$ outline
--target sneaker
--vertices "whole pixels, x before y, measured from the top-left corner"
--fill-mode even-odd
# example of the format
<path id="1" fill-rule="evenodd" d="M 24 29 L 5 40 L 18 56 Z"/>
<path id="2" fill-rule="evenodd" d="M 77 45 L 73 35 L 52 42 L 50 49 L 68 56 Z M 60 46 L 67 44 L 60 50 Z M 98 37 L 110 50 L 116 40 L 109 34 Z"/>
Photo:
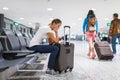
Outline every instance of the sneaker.
<path id="1" fill-rule="evenodd" d="M 88 53 L 87 56 L 90 57 L 90 53 Z"/>
<path id="2" fill-rule="evenodd" d="M 47 69 L 46 74 L 54 75 L 58 75 L 59 73 L 60 72 L 56 72 L 52 69 L 53 70 L 48 70 Z"/>
<path id="3" fill-rule="evenodd" d="M 92 58 L 93 60 L 96 56 L 96 54 L 92 54 Z"/>

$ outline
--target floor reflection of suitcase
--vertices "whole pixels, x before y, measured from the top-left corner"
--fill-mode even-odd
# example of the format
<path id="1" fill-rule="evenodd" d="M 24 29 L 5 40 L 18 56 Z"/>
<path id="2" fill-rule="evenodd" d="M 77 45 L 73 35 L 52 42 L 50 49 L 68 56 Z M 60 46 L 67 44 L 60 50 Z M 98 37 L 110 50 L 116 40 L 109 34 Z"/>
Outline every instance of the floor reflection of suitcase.
<path id="1" fill-rule="evenodd" d="M 99 42 L 95 42 L 94 46 L 99 59 L 100 60 L 112 60 L 113 58 L 114 57 L 108 42 L 106 41 L 103 41 Z"/>
<path id="2" fill-rule="evenodd" d="M 64 71 L 66 72 L 69 71 L 67 70 L 72 71 L 74 62 L 74 44 L 72 43 L 70 43 L 70 40 L 68 43 L 66 39 L 65 43 L 61 43 L 58 45 L 60 49 L 58 56 L 56 60 L 55 65 L 54 67 L 55 71 L 59 71 L 60 73 Z M 67 27 L 70 28 L 68 25 Z M 64 32 L 64 34 L 65 34 L 65 33 Z M 65 28 L 66 28 L 66 27 L 65 27 Z"/>

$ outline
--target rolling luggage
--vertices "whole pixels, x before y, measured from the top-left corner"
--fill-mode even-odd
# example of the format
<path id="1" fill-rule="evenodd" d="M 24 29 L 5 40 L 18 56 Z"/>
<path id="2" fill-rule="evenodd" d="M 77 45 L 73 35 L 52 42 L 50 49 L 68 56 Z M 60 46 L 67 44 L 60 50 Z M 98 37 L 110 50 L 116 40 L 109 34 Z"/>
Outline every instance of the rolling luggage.
<path id="1" fill-rule="evenodd" d="M 64 71 L 67 72 L 69 70 L 71 72 L 73 68 L 74 60 L 74 44 L 72 43 L 70 43 L 70 26 L 65 26 L 64 29 L 64 35 L 65 35 L 65 29 L 68 28 L 69 28 L 69 40 L 67 40 L 66 41 L 65 36 L 64 36 L 64 42 L 59 44 L 58 46 L 60 50 L 59 49 L 59 53 L 57 57 L 55 62 L 54 69 L 55 71 L 59 71 L 60 73 Z"/>
<path id="2" fill-rule="evenodd" d="M 100 42 L 95 42 L 94 46 L 99 59 L 100 60 L 112 60 L 113 58 L 114 57 L 108 42 L 106 41 L 98 41 Z"/>

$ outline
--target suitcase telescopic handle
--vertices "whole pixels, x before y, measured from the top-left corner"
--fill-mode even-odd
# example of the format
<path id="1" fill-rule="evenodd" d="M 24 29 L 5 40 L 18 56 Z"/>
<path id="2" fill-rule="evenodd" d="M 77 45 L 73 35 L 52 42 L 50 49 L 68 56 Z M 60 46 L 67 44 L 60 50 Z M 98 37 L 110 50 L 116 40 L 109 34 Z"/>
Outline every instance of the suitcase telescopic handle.
<path id="1" fill-rule="evenodd" d="M 67 45 L 67 41 L 65 37 L 66 33 L 65 32 L 66 32 L 66 28 L 69 28 L 69 35 L 68 33 L 69 37 L 69 41 L 68 42 L 70 46 L 70 26 L 64 26 L 64 40 L 64 44 Z"/>
<path id="2" fill-rule="evenodd" d="M 70 28 L 70 26 L 64 26 L 64 28 Z"/>

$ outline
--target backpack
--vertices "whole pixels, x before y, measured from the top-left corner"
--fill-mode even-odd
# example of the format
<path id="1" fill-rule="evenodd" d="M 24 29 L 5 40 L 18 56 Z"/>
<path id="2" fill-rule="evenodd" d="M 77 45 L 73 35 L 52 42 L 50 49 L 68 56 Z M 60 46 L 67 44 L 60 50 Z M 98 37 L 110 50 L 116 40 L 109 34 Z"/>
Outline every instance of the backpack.
<path id="1" fill-rule="evenodd" d="M 96 29 L 96 24 L 95 26 L 96 22 L 96 18 L 95 17 L 91 17 L 89 18 L 88 19 L 88 30 L 91 31 L 95 31 Z"/>

